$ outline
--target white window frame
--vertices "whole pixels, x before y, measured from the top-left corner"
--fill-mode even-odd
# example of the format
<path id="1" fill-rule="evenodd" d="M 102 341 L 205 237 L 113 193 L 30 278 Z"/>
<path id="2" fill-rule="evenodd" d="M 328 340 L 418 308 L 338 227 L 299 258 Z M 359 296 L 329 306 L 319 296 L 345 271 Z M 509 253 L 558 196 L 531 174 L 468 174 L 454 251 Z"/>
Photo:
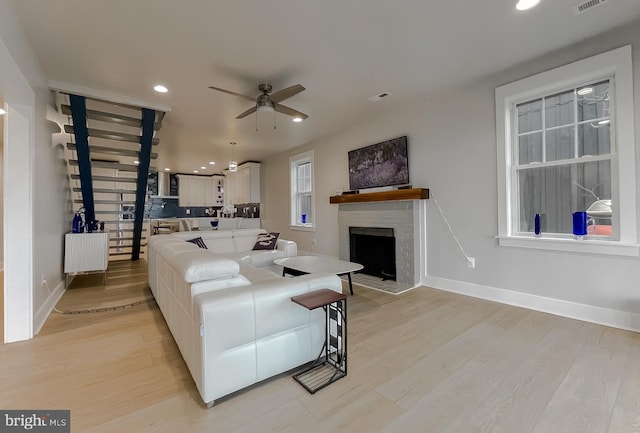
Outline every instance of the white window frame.
<path id="1" fill-rule="evenodd" d="M 289 227 L 293 230 L 311 231 L 315 231 L 316 223 L 315 194 L 315 179 L 314 156 L 313 149 L 293 156 L 289 158 L 290 172 L 290 223 Z M 297 167 L 306 163 L 310 163 L 311 173 L 311 197 L 312 215 L 311 222 L 302 224 L 298 217 L 298 213 L 297 198 L 298 194 L 297 187 Z"/>
<path id="2" fill-rule="evenodd" d="M 638 256 L 640 252 L 637 236 L 636 178 L 634 116 L 633 75 L 631 53 L 631 46 L 625 46 L 498 87 L 495 91 L 496 113 L 498 204 L 498 245 L 505 246 L 588 253 Z M 592 82 L 612 76 L 615 92 L 612 110 L 614 117 L 611 124 L 613 141 L 611 150 L 613 207 L 614 223 L 619 229 L 616 238 L 606 240 L 587 237 L 580 239 L 547 236 L 537 237 L 529 233 L 517 233 L 515 229 L 514 208 L 517 204 L 516 190 L 512 183 L 517 181 L 512 175 L 512 167 L 514 147 L 513 111 L 518 103 L 571 88 L 587 82 Z"/>

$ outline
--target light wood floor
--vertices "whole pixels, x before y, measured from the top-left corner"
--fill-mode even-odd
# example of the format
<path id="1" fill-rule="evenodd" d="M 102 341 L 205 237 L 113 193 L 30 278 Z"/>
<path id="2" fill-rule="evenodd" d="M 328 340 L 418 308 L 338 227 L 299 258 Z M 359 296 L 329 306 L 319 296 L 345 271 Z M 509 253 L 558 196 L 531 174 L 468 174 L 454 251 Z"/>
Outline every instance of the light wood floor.
<path id="1" fill-rule="evenodd" d="M 421 288 L 396 296 L 357 287 L 348 301 L 349 375 L 312 396 L 286 374 L 226 398 L 206 410 L 157 307 L 151 302 L 121 310 L 73 315 L 52 314 L 39 336 L 30 341 L 0 346 L 0 409 L 70 409 L 73 432 L 433 432 L 489 432 L 522 433 L 599 432 L 620 433 L 640 431 L 640 338 L 637 334 L 425 288 Z M 136 291 L 142 278 L 138 268 L 132 266 L 130 282 Z M 60 304 L 73 305 L 80 289 L 68 291 Z"/>

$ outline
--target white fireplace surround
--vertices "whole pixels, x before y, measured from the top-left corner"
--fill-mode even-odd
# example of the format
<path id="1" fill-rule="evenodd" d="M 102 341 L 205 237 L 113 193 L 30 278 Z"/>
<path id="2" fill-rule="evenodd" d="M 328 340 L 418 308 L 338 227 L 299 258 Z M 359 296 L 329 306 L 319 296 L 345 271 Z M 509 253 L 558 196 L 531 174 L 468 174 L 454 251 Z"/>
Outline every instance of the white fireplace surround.
<path id="1" fill-rule="evenodd" d="M 388 201 L 357 203 L 344 203 L 339 205 L 338 216 L 339 242 L 339 259 L 349 261 L 350 257 L 350 244 L 349 227 L 370 227 L 393 228 L 395 237 L 396 259 L 396 283 L 407 288 L 411 288 L 421 284 L 421 276 L 424 269 L 421 251 L 425 251 L 423 243 L 425 229 L 424 224 L 424 200 L 400 200 L 396 201 Z"/>

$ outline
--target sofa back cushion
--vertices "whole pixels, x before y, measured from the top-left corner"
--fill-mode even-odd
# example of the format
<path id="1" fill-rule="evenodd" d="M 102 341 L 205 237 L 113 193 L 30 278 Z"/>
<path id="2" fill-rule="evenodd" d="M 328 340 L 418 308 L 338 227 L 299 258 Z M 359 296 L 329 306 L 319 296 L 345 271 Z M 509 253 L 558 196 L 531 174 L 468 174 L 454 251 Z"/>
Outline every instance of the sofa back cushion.
<path id="1" fill-rule="evenodd" d="M 199 281 L 233 277 L 238 275 L 239 271 L 239 265 L 236 261 L 219 256 L 209 251 L 195 247 L 197 250 L 182 253 L 174 256 L 171 262 L 178 275 L 182 277 L 185 282 L 190 283 L 195 283 Z"/>
<path id="2" fill-rule="evenodd" d="M 233 231 L 233 236 L 235 247 L 235 252 L 240 252 L 251 251 L 253 248 L 259 235 L 267 233 L 265 229 L 238 229 Z"/>
<path id="3" fill-rule="evenodd" d="M 213 230 L 211 231 L 201 232 L 200 235 L 207 247 L 209 249 L 216 253 L 221 254 L 231 253 L 235 252 L 235 245 L 233 239 L 233 230 Z"/>

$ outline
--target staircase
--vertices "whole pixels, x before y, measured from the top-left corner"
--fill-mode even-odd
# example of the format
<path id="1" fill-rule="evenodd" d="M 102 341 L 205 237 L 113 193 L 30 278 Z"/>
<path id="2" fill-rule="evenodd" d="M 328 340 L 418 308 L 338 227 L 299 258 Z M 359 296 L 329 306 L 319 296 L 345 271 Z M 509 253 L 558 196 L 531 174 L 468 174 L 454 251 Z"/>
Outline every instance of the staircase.
<path id="1" fill-rule="evenodd" d="M 146 251 L 146 240 L 150 233 L 148 221 L 145 217 L 145 201 L 147 197 L 147 178 L 158 169 L 150 164 L 158 155 L 152 149 L 160 142 L 154 135 L 160 129 L 165 112 L 127 104 L 111 102 L 94 98 L 76 95 L 60 91 L 56 93 L 59 118 L 64 119 L 63 127 L 68 139 L 64 145 L 74 212 L 83 207 L 86 222 L 97 221 L 98 229 L 103 222 L 105 231 L 109 231 L 109 260 L 138 260 Z"/>

